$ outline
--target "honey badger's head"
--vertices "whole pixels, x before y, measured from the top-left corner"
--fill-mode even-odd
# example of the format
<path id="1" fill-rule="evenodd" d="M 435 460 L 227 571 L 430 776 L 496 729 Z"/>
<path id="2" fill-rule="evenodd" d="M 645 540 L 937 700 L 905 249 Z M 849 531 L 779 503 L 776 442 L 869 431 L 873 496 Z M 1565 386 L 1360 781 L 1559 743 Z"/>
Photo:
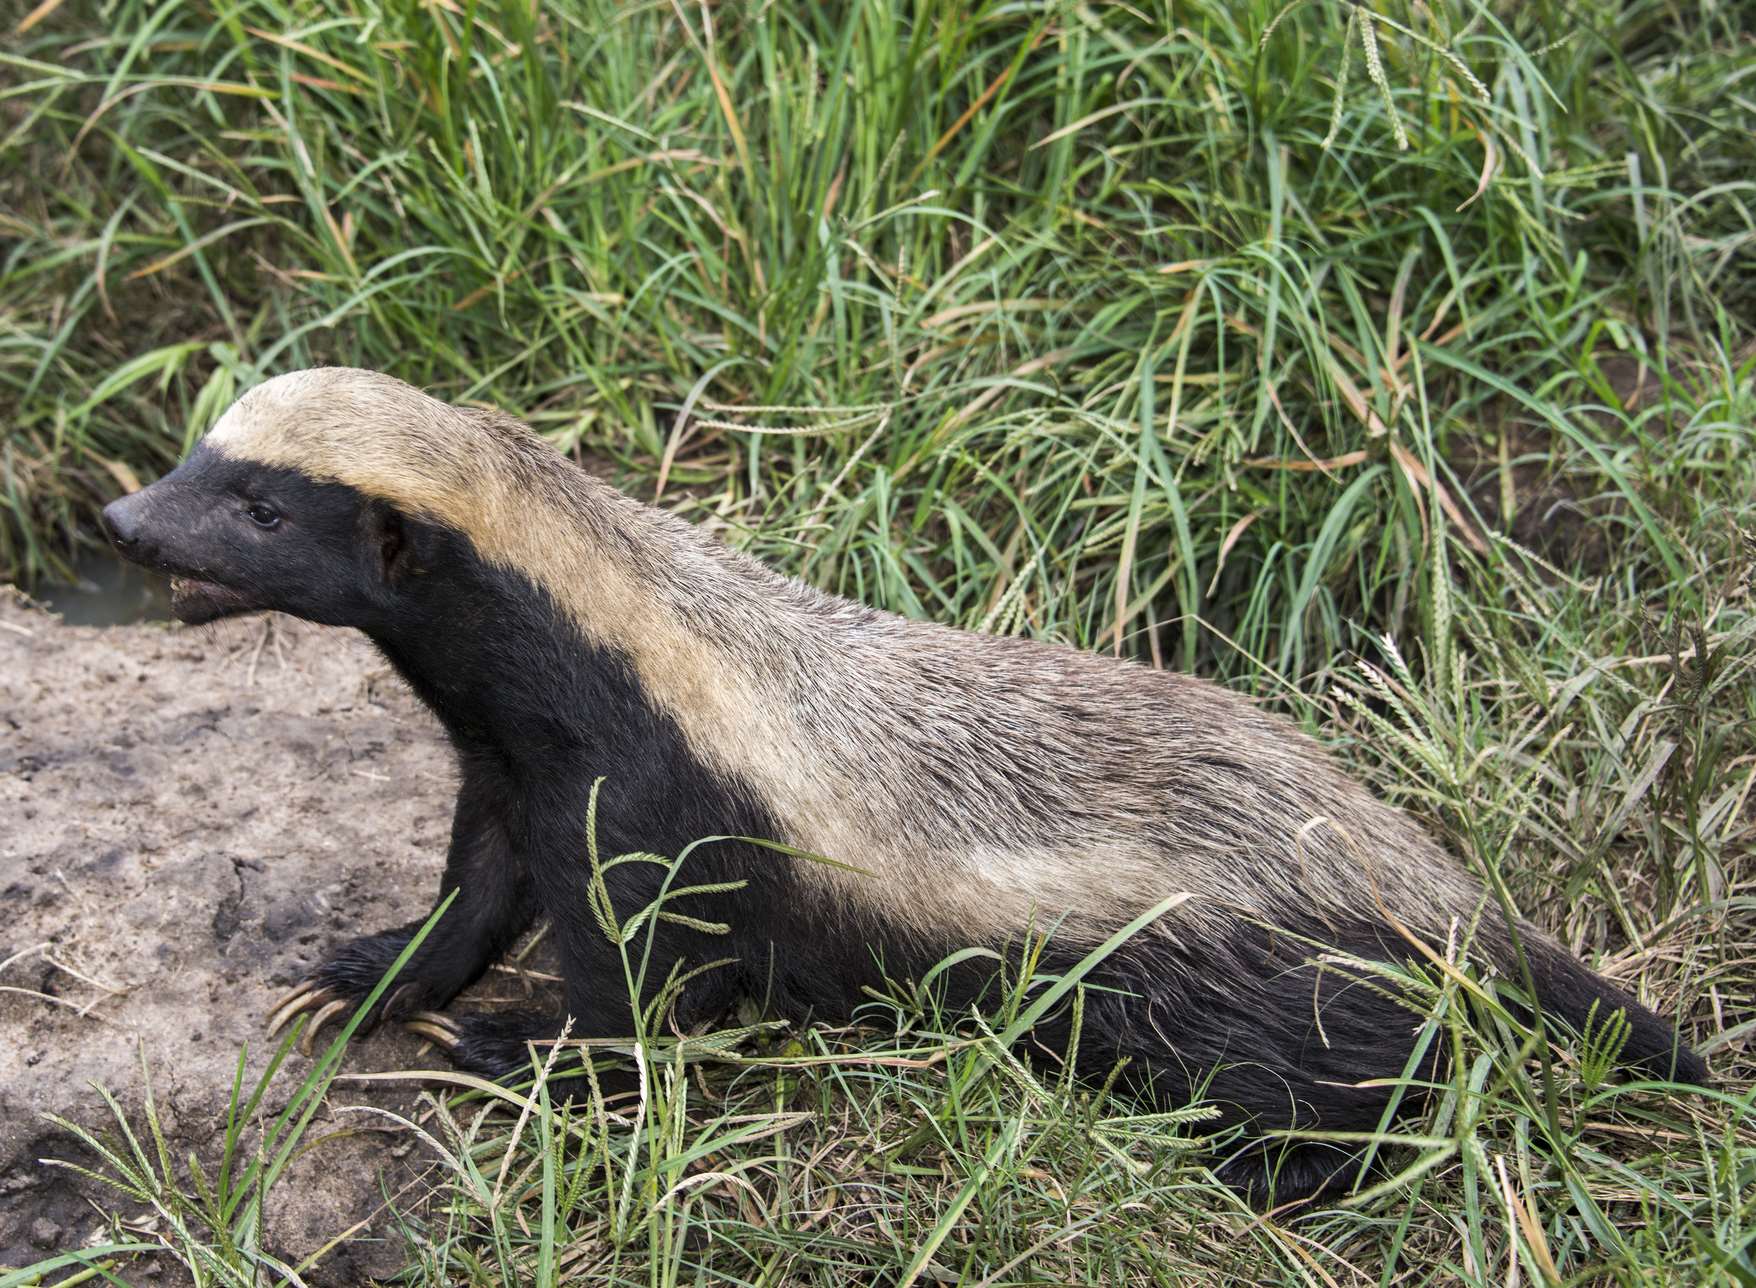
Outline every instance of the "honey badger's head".
<path id="1" fill-rule="evenodd" d="M 102 517 L 116 548 L 127 558 L 171 576 L 173 611 L 182 622 L 200 623 L 258 609 L 275 609 L 329 624 L 360 625 L 392 588 L 400 540 L 400 518 L 392 508 L 370 502 L 343 485 L 316 481 L 299 471 L 232 458 L 203 442 L 179 468 L 150 487 L 110 503 Z"/>
<path id="2" fill-rule="evenodd" d="M 381 374 L 341 369 L 315 369 L 275 378 L 240 398 L 182 464 L 156 483 L 106 506 L 102 522 L 122 556 L 172 577 L 172 610 L 184 622 L 201 623 L 245 612 L 273 609 L 327 624 L 367 628 L 392 616 L 411 581 L 443 557 L 447 534 L 427 500 L 438 490 L 454 496 L 469 490 L 470 454 L 485 445 L 481 428 L 462 412 Z"/>

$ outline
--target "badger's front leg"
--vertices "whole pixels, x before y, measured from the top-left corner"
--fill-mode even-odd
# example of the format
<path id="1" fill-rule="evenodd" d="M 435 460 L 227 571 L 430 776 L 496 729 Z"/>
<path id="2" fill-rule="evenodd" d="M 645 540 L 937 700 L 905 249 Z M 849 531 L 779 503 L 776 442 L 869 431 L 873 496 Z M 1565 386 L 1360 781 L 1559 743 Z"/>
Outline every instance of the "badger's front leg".
<path id="1" fill-rule="evenodd" d="M 527 867 L 513 843 L 507 821 L 513 795 L 508 784 L 485 757 L 463 755 L 462 779 L 456 804 L 449 852 L 440 892 L 440 903 L 455 890 L 455 897 L 368 1016 L 364 1026 L 442 1006 L 482 974 L 532 921 L 535 909 Z M 357 1008 L 388 971 L 425 921 L 424 917 L 407 925 L 349 941 L 333 951 L 318 969 L 274 1006 L 267 1019 L 271 1034 L 303 1012 L 313 1013 L 304 1035 L 306 1049 L 324 1024 Z"/>
<path id="2" fill-rule="evenodd" d="M 439 1044 L 458 1068 L 493 1080 L 523 1082 L 550 1056 L 556 1038 L 609 1040 L 622 1050 L 646 1024 L 666 1036 L 724 1012 L 738 993 L 737 948 L 722 937 L 646 915 L 629 941 L 619 945 L 594 910 L 593 871 L 580 850 L 571 820 L 585 813 L 586 805 L 561 792 L 555 798 L 564 801 L 544 842 L 531 845 L 532 881 L 549 921 L 564 983 L 564 1009 L 416 1015 L 407 1027 Z M 608 899 L 615 924 L 627 927 L 660 899 L 662 868 L 645 861 L 606 864 L 597 894 Z M 600 854 L 638 850 L 637 835 L 610 803 L 598 809 Z M 558 1060 L 546 1086 L 556 1102 L 586 1095 L 589 1085 L 571 1051 Z M 630 1090 L 637 1084 L 615 1066 L 597 1066 L 598 1088 L 610 1094 Z M 690 879 L 707 881 L 732 875 L 716 869 L 697 869 Z M 711 910 L 685 903 L 686 909 L 710 918 Z M 688 978 L 688 984 L 675 995 L 667 985 Z"/>

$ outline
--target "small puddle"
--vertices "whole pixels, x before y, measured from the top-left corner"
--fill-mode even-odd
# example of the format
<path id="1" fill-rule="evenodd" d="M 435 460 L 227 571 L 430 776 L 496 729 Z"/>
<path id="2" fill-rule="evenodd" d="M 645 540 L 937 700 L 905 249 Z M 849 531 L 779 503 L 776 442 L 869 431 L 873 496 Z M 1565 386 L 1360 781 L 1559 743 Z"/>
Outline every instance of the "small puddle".
<path id="1" fill-rule="evenodd" d="M 92 626 L 111 626 L 172 619 L 168 579 L 125 562 L 103 550 L 82 555 L 74 565 L 76 580 L 71 583 L 39 583 L 31 592 L 31 598 L 60 615 L 69 625 Z"/>

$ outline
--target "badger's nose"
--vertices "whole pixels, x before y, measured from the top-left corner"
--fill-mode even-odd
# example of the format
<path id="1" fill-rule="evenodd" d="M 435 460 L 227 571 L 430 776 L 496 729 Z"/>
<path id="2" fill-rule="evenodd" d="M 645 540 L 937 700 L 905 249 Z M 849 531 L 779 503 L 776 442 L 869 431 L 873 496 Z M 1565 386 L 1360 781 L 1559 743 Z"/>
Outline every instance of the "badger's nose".
<path id="1" fill-rule="evenodd" d="M 139 497 L 137 493 L 119 498 L 108 505 L 101 511 L 102 526 L 118 550 L 126 556 L 136 553 L 139 547 L 141 523 L 136 503 Z"/>

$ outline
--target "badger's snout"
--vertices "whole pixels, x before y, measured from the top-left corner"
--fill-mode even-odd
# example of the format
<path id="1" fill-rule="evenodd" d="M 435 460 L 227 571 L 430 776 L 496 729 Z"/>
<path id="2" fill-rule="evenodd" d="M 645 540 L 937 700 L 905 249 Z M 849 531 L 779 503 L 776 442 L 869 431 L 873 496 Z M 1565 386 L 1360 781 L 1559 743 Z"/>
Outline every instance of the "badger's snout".
<path id="1" fill-rule="evenodd" d="M 126 495 L 111 502 L 101 511 L 101 522 L 106 533 L 118 551 L 129 560 L 141 561 L 151 557 L 144 544 L 146 493 L 142 491 Z"/>
<path id="2" fill-rule="evenodd" d="M 220 566 L 229 564 L 224 551 L 211 547 L 211 542 L 200 534 L 196 516 L 187 512 L 189 499 L 187 488 L 167 492 L 164 479 L 148 487 L 114 500 L 101 511 L 101 524 L 121 557 L 170 577 L 172 613 L 180 620 L 194 625 L 263 606 L 258 593 L 223 583 L 237 580 L 236 569 L 222 573 Z"/>

